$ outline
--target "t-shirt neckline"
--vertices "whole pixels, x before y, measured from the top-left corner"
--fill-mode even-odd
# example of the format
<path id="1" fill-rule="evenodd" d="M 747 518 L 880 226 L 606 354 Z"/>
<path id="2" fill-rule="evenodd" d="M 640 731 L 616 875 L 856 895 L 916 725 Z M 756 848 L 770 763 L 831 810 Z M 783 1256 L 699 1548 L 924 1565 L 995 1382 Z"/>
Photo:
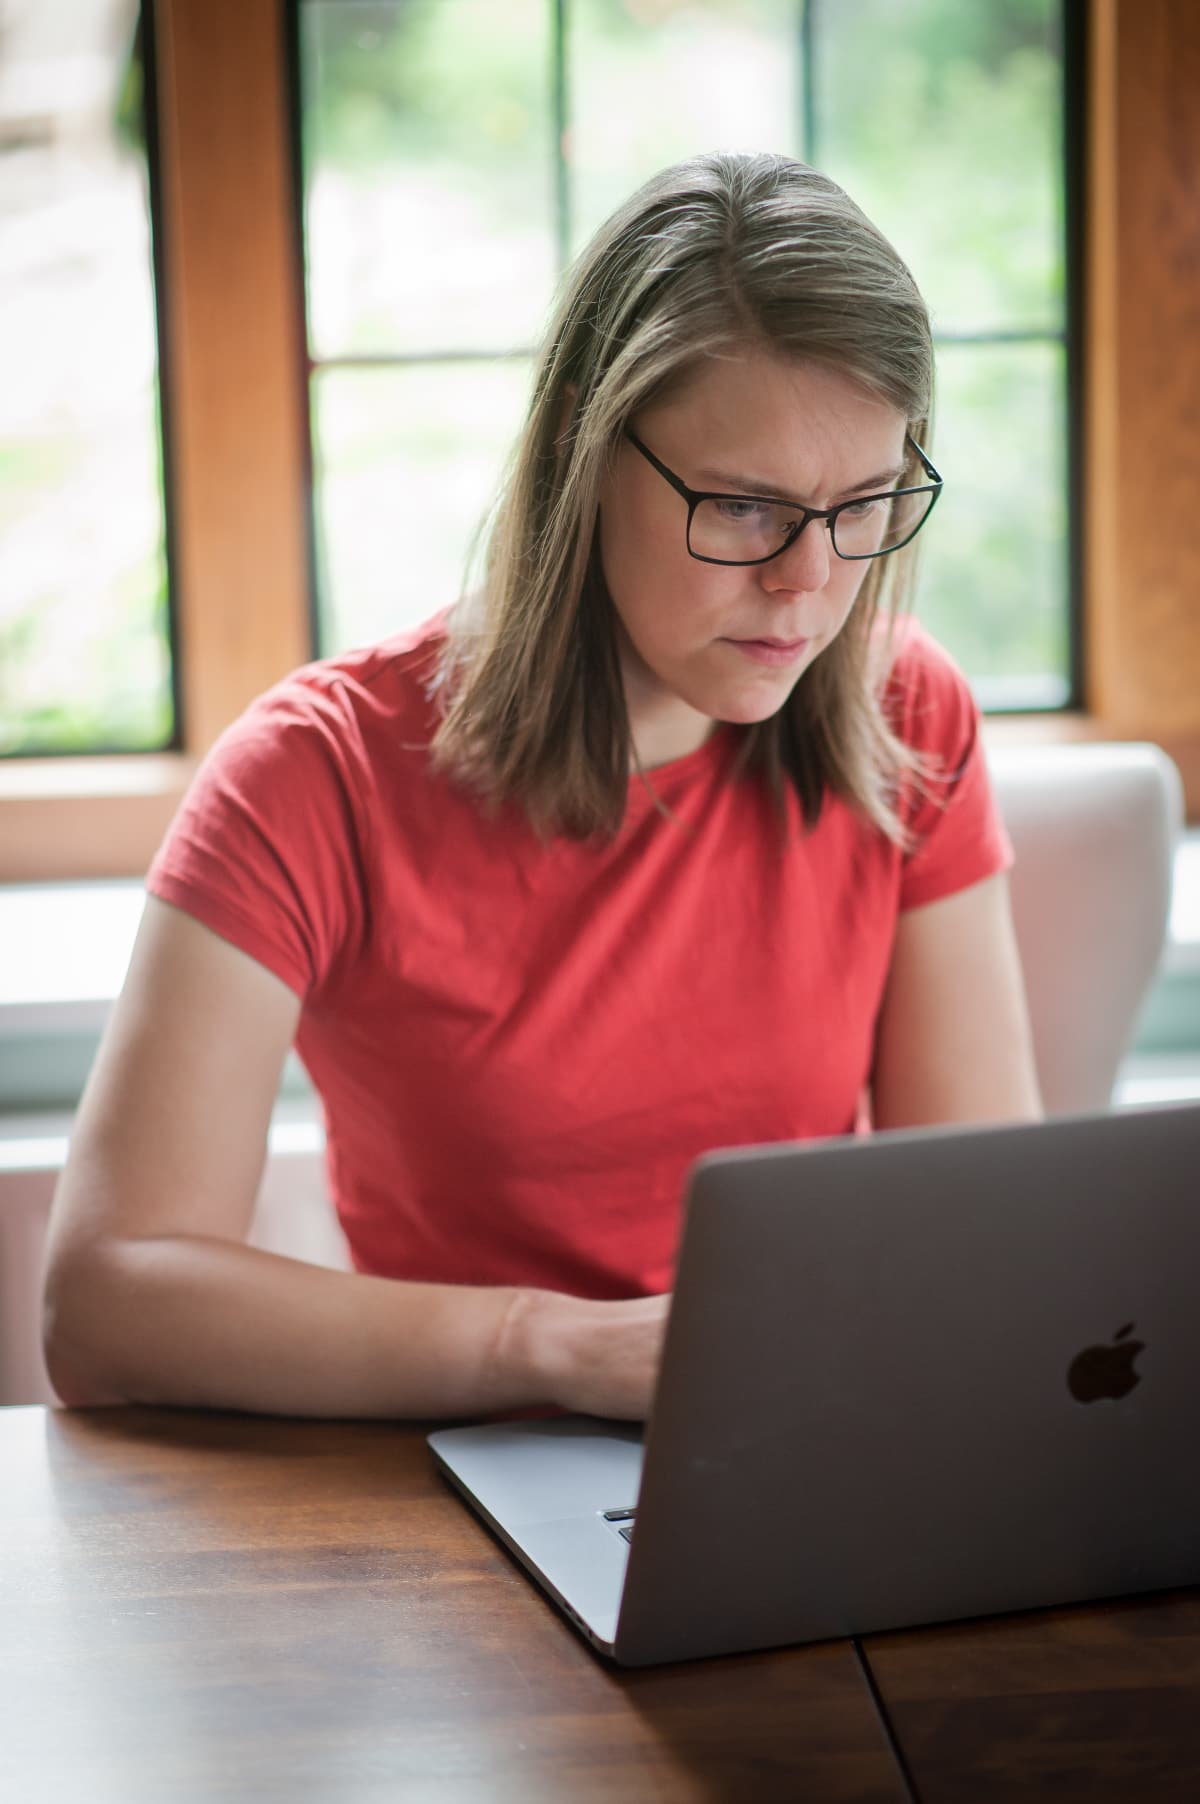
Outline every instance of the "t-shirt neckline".
<path id="1" fill-rule="evenodd" d="M 719 768 L 732 748 L 733 734 L 727 723 L 716 721 L 713 730 L 701 745 L 690 752 L 644 771 L 631 770 L 627 787 L 627 807 L 653 806 L 656 796 L 661 797 L 665 787 L 674 788 L 694 775 Z"/>

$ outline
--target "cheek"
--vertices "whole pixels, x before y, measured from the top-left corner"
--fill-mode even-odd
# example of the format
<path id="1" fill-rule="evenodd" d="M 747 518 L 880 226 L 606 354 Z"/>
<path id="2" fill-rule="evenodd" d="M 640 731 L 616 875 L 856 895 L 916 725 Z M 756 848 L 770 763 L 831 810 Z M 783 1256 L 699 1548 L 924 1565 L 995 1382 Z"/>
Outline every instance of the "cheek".
<path id="1" fill-rule="evenodd" d="M 601 566 L 610 595 L 615 603 L 619 605 L 621 592 L 627 581 L 628 539 L 623 527 L 622 517 L 608 501 L 601 503 L 598 520 L 598 543 Z"/>
<path id="2" fill-rule="evenodd" d="M 649 509 L 634 505 L 601 507 L 598 541 L 602 569 L 615 612 L 635 640 L 656 639 L 696 608 L 698 587 L 692 572 L 701 568 L 688 556 L 680 534 Z"/>
<path id="3" fill-rule="evenodd" d="M 870 565 L 864 562 L 859 564 L 840 562 L 834 573 L 834 580 L 830 587 L 838 605 L 840 621 L 844 624 L 858 599 L 870 569 Z"/>
<path id="4" fill-rule="evenodd" d="M 601 564 L 608 590 L 618 614 L 624 617 L 635 600 L 646 558 L 646 527 L 635 504 L 607 492 L 602 495 L 599 516 L 599 545 Z"/>

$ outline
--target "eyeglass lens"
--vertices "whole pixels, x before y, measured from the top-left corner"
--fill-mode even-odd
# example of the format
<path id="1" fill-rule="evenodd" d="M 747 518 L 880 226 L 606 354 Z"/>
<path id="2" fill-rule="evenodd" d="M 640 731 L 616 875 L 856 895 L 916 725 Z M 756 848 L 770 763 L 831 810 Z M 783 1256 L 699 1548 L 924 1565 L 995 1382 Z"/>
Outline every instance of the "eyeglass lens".
<path id="1" fill-rule="evenodd" d="M 698 503 L 692 516 L 689 545 L 694 556 L 732 562 L 750 562 L 766 558 L 778 551 L 800 518 L 794 506 L 746 498 L 709 498 Z M 840 557 L 865 558 L 897 548 L 915 533 L 933 503 L 934 491 L 927 490 L 905 495 L 885 495 L 850 504 L 839 511 L 832 523 L 833 548 Z"/>

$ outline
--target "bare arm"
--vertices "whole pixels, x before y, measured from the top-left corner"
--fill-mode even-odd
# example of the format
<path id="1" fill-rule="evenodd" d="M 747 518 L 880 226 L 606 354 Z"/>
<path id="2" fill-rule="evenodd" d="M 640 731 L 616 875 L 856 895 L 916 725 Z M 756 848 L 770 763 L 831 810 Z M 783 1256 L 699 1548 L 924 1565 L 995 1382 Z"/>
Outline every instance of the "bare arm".
<path id="1" fill-rule="evenodd" d="M 998 875 L 957 894 L 901 914 L 877 1034 L 873 1089 L 874 1123 L 883 1128 L 939 1123 L 1038 1118 L 1041 1112 L 1022 977 L 1011 921 L 1007 876 Z"/>
<path id="2" fill-rule="evenodd" d="M 52 1214 L 47 1257 L 45 1333 L 48 1370 L 65 1402 L 143 1401 L 299 1414 L 424 1417 L 484 1413 L 542 1403 L 632 1417 L 646 1413 L 657 1367 L 667 1299 L 594 1304 L 535 1290 L 406 1283 L 326 1270 L 246 1246 L 280 1071 L 297 1026 L 299 1000 L 270 972 L 179 911 L 150 898 L 126 982 L 83 1099 Z"/>

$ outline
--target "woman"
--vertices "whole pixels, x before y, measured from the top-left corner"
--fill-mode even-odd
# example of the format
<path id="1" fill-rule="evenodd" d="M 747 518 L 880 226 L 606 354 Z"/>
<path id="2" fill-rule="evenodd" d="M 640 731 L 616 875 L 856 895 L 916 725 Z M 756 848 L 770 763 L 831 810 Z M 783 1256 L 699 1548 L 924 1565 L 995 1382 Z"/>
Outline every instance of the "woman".
<path id="1" fill-rule="evenodd" d="M 637 1418 L 653 1395 L 687 1165 L 708 1147 L 852 1132 L 868 1107 L 876 1126 L 1031 1116 L 1039 1109 L 1004 873 L 1009 853 L 990 798 L 973 703 L 955 667 L 912 622 L 886 626 L 941 480 L 927 455 L 932 359 L 927 312 L 903 262 L 834 183 L 786 158 L 710 156 L 664 172 L 621 209 L 579 261 L 552 323 L 478 597 L 414 633 L 301 670 L 253 706 L 209 758 L 150 872 L 147 910 L 126 984 L 86 1093 L 52 1221 L 47 1288 L 47 1363 L 67 1401 L 139 1400 L 311 1414 L 448 1416 L 544 1405 Z M 357 1271 L 335 1274 L 245 1245 L 281 1063 L 295 1039 L 325 1105 L 332 1191 Z"/>

